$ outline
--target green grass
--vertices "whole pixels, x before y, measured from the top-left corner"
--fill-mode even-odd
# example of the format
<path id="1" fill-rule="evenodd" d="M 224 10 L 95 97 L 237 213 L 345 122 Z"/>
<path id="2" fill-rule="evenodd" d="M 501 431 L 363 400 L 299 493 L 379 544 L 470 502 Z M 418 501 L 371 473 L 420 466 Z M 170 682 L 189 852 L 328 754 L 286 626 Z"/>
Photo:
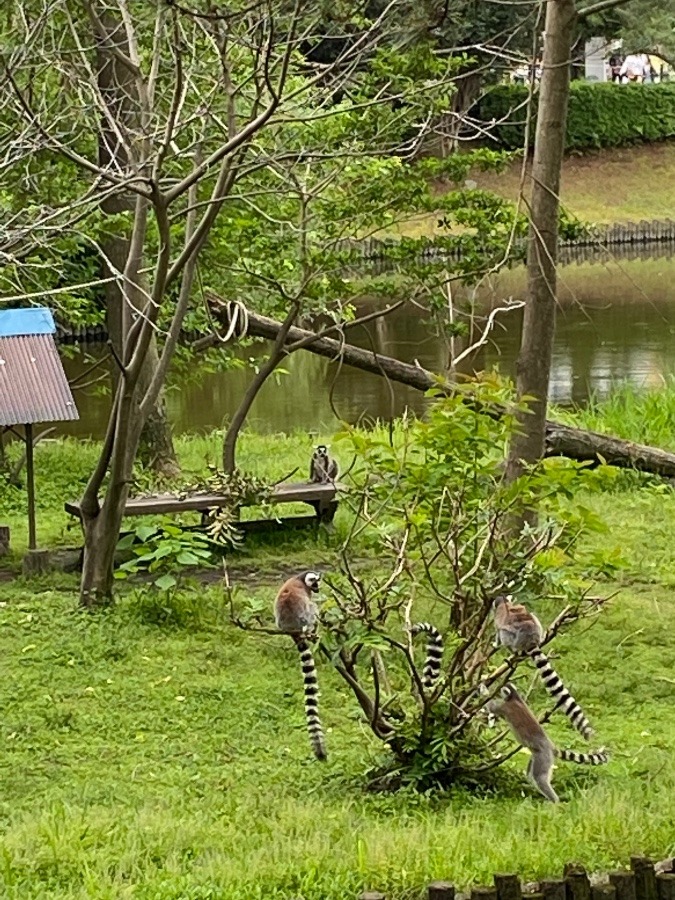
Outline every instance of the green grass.
<path id="1" fill-rule="evenodd" d="M 488 880 L 494 871 L 517 869 L 524 878 L 557 874 L 566 860 L 581 860 L 594 870 L 617 866 L 633 851 L 662 855 L 675 851 L 674 774 L 671 763 L 675 740 L 672 711 L 675 614 L 668 589 L 638 581 L 625 589 L 597 626 L 584 636 L 559 643 L 561 667 L 615 756 L 608 769 L 590 773 L 568 766 L 558 769 L 556 781 L 566 802 L 556 808 L 543 803 L 524 786 L 524 796 L 494 797 L 369 796 L 362 792 L 359 777 L 369 756 L 375 761 L 377 749 L 360 724 L 356 707 L 327 666 L 321 666 L 322 704 L 331 757 L 324 767 L 310 758 L 304 729 L 299 675 L 294 652 L 278 640 L 242 634 L 225 624 L 217 588 L 205 594 L 203 623 L 190 630 L 162 629 L 141 622 L 132 596 L 125 596 L 115 610 L 93 617 L 75 611 L 75 592 L 27 584 L 1 588 L 0 652 L 5 663 L 0 685 L 3 720 L 0 881 L 3 897 L 291 898 L 342 900 L 369 885 L 389 890 L 392 897 L 415 896 L 425 881 L 446 876 L 461 884 Z M 560 742 L 575 740 L 560 722 L 553 731 Z M 258 589 L 271 603 L 274 586 Z M 636 535 L 636 558 L 644 536 Z"/>
<path id="2" fill-rule="evenodd" d="M 79 497 L 97 457 L 97 442 L 67 438 L 41 442 L 36 449 L 36 485 L 39 543 L 51 547 L 74 546 L 80 542 L 79 523 L 63 512 L 63 501 Z M 551 412 L 552 417 L 593 430 L 602 431 L 667 449 L 675 449 L 675 380 L 667 379 L 660 389 L 645 391 L 628 384 L 618 384 L 608 399 L 600 401 L 592 400 L 582 410 L 556 409 Z M 305 479 L 312 450 L 319 441 L 335 444 L 334 435 L 326 434 L 311 436 L 304 432 L 292 434 L 261 434 L 245 431 L 239 441 L 238 461 L 243 471 L 275 482 L 290 475 L 292 481 Z M 182 482 L 189 484 L 204 476 L 207 465 L 220 465 L 222 432 L 214 431 L 208 435 L 176 436 L 175 445 L 183 469 Z M 3 523 L 10 524 L 14 554 L 10 562 L 15 565 L 27 546 L 25 491 L 8 487 L 0 480 L 0 506 Z M 304 537 L 283 539 L 279 553 L 279 535 L 269 544 L 280 557 L 282 552 L 302 552 Z M 243 552 L 244 556 L 258 554 L 265 540 L 253 540 Z M 338 535 L 343 533 L 347 518 L 342 510 L 335 521 Z M 307 508 L 300 505 L 295 508 L 295 512 L 306 513 Z M 187 516 L 185 521 L 196 522 L 197 516 Z"/>
<path id="3" fill-rule="evenodd" d="M 38 543 L 42 546 L 53 547 L 76 546 L 82 542 L 79 523 L 63 511 L 63 501 L 79 499 L 97 457 L 98 444 L 93 441 L 66 438 L 42 442 L 36 446 L 35 459 Z M 317 442 L 330 443 L 332 435 L 324 434 L 311 436 L 304 432 L 289 435 L 243 432 L 239 441 L 237 459 L 242 470 L 271 481 L 278 481 L 291 475 L 290 480 L 306 480 L 312 451 Z M 182 467 L 181 484 L 192 484 L 208 474 L 207 466 L 220 465 L 222 456 L 222 432 L 215 431 L 207 435 L 177 436 L 174 444 Z M 0 481 L 0 520 L 11 527 L 13 554 L 8 564 L 15 565 L 27 548 L 26 491 L 10 487 Z M 284 514 L 307 514 L 309 508 L 303 504 L 284 506 Z M 281 540 L 282 551 L 295 547 L 302 547 L 304 538 Z M 187 523 L 198 523 L 197 513 L 181 517 Z M 264 540 L 251 540 L 250 545 L 257 553 Z M 152 486 L 144 481 L 140 486 L 144 490 Z M 271 545 L 276 546 L 280 543 L 277 535 Z M 337 521 L 338 529 L 344 520 L 340 516 Z M 11 450 L 11 457 L 18 448 L 16 444 Z M 4 563 L 0 557 L 0 569 Z"/>
<path id="4" fill-rule="evenodd" d="M 454 792 L 443 795 L 370 795 L 363 790 L 363 771 L 382 757 L 352 697 L 329 666 L 320 663 L 321 703 L 331 759 L 324 766 L 311 759 L 305 729 L 296 652 L 276 637 L 245 634 L 229 626 L 218 586 L 178 595 L 187 628 L 152 625 L 147 597 L 127 589 L 114 609 L 94 616 L 78 612 L 75 578 L 62 575 L 0 583 L 0 707 L 3 711 L 0 733 L 0 896 L 10 898 L 131 898 L 145 900 L 292 898 L 343 900 L 370 886 L 385 890 L 392 899 L 419 897 L 426 882 L 443 877 L 462 885 L 489 881 L 494 871 L 516 871 L 525 879 L 558 875 L 564 863 L 576 859 L 596 872 L 624 864 L 632 852 L 662 857 L 675 852 L 675 717 L 671 714 L 675 689 L 675 574 L 675 507 L 671 488 L 650 486 L 585 498 L 608 523 L 608 530 L 589 541 L 586 554 L 614 548 L 624 562 L 602 592 L 620 591 L 593 629 L 560 639 L 558 666 L 614 756 L 607 768 L 589 770 L 562 764 L 553 779 L 565 802 L 558 807 L 544 803 L 527 786 L 498 797 Z M 349 513 L 341 511 L 335 535 L 307 533 L 248 544 L 233 560 L 234 581 L 270 606 L 282 573 L 301 565 L 330 564 Z M 60 503 L 74 493 L 95 453 L 95 446 L 63 442 L 38 447 L 42 541 L 75 543 L 75 533 L 66 536 Z M 309 455 L 310 437 L 244 436 L 241 464 L 258 475 L 280 477 Z M 182 463 L 196 471 L 217 458 L 219 445 L 215 436 L 179 440 Z M 561 746 L 580 747 L 576 736 L 558 716 L 550 732 Z M 13 495 L 11 521 L 19 547 L 23 528 L 22 499 Z M 512 766 L 518 780 L 526 759 L 518 754 Z"/>
<path id="5" fill-rule="evenodd" d="M 567 211 L 584 222 L 601 223 L 652 221 L 671 218 L 675 200 L 675 140 L 656 144 L 593 152 L 582 155 L 570 155 L 564 159 L 561 186 L 561 200 Z M 504 172 L 497 175 L 489 173 L 472 173 L 471 177 L 481 189 L 490 190 L 513 201 L 519 196 L 521 175 L 521 161 L 516 161 Z M 399 229 L 399 233 L 417 237 L 436 234 L 438 215 L 421 216 Z M 529 183 L 525 183 L 525 192 L 529 195 Z M 439 186 L 439 192 L 446 191 L 447 187 Z"/>
<path id="6" fill-rule="evenodd" d="M 675 451 L 675 377 L 668 377 L 660 388 L 652 390 L 642 390 L 628 383 L 618 384 L 605 400 L 591 399 L 585 407 L 573 411 L 556 409 L 555 415 L 587 429 L 608 433 L 631 440 Z"/>
<path id="7" fill-rule="evenodd" d="M 585 221 L 604 223 L 667 219 L 671 217 L 675 201 L 675 190 L 672 179 L 675 172 L 675 141 L 595 152 L 582 155 L 570 155 L 564 159 L 561 186 L 561 199 L 564 206 L 574 215 Z M 507 197 L 517 198 L 520 180 L 520 166 L 516 165 L 504 176 L 490 176 L 490 186 Z M 483 184 L 480 176 L 475 176 L 481 187 L 489 185 Z"/>

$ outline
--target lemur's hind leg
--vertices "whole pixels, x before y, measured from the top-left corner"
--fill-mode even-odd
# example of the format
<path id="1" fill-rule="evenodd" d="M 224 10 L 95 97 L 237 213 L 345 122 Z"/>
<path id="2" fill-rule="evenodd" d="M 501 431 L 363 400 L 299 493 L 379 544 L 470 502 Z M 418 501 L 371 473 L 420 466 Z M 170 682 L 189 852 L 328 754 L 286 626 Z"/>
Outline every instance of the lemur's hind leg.
<path id="1" fill-rule="evenodd" d="M 549 800 L 554 803 L 559 803 L 559 798 L 552 786 L 550 781 L 553 768 L 553 758 L 549 759 L 547 754 L 543 754 L 534 750 L 526 771 L 526 774 L 531 783 Z"/>

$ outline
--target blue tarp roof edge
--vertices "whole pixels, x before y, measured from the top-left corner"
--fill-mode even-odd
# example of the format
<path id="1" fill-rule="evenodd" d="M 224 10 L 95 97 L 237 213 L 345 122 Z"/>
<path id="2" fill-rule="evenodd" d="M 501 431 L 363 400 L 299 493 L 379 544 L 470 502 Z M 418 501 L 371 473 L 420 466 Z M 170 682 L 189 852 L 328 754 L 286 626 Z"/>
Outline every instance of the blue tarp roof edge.
<path id="1" fill-rule="evenodd" d="M 25 335 L 54 334 L 56 329 L 52 312 L 46 307 L 33 307 L 29 308 L 0 310 L 0 338 Z"/>

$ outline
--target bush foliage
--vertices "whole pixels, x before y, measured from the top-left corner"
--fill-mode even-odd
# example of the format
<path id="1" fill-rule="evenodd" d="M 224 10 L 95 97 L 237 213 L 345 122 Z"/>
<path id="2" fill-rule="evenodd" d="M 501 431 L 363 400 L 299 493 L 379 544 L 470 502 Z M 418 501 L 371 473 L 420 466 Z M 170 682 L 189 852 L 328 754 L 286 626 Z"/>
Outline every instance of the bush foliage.
<path id="1" fill-rule="evenodd" d="M 567 127 L 567 149 L 601 148 L 664 140 L 675 136 L 675 83 L 617 85 L 609 83 L 590 83 L 572 82 Z M 515 149 L 523 147 L 529 88 L 525 85 L 497 85 L 480 100 L 480 115 L 483 120 L 497 122 L 492 132 L 505 149 Z M 534 139 L 534 128 L 530 128 L 530 144 Z"/>
<path id="2" fill-rule="evenodd" d="M 388 789 L 411 784 L 422 790 L 462 786 L 495 788 L 498 768 L 507 758 L 485 728 L 484 704 L 516 670 L 523 659 L 509 656 L 503 663 L 492 645 L 491 604 L 499 593 L 511 592 L 549 622 L 546 641 L 600 610 L 600 602 L 587 596 L 588 578 L 579 571 L 575 552 L 580 538 L 601 525 L 591 511 L 578 502 L 577 493 L 603 487 L 614 474 L 609 467 L 593 467 L 556 458 L 547 459 L 512 483 L 504 478 L 504 454 L 515 426 L 516 407 L 510 387 L 495 377 L 487 376 L 446 396 L 431 397 L 425 420 L 403 417 L 392 430 L 348 428 L 338 442 L 354 460 L 348 476 L 354 488 L 343 500 L 353 511 L 353 523 L 340 551 L 340 568 L 326 576 L 317 653 L 330 661 L 354 694 L 370 730 L 383 744 L 382 765 L 371 771 L 371 786 Z M 439 680 L 423 684 L 423 641 L 413 642 L 413 623 L 429 620 L 442 634 L 445 648 Z M 257 598 L 238 588 L 230 597 L 234 622 L 255 632 L 263 610 Z M 358 557 L 367 546 L 377 554 L 377 567 Z M 527 512 L 538 510 L 537 524 L 523 524 Z M 589 566 L 596 575 L 598 559 Z"/>

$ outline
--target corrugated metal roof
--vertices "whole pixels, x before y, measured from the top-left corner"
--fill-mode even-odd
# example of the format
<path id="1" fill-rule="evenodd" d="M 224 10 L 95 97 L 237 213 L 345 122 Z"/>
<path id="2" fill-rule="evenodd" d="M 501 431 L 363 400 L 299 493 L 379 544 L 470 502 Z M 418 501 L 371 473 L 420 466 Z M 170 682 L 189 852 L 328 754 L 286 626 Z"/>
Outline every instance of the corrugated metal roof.
<path id="1" fill-rule="evenodd" d="M 55 325 L 53 316 L 50 309 L 43 307 L 30 307 L 32 308 L 11 309 L 0 311 L 0 337 L 5 337 L 22 335 L 55 334 Z"/>
<path id="2" fill-rule="evenodd" d="M 79 416 L 53 337 L 50 333 L 0 336 L 0 426 L 69 420 L 77 420 Z M 8 314 L 1 313 L 0 320 Z M 26 310 L 22 312 L 38 312 Z"/>

